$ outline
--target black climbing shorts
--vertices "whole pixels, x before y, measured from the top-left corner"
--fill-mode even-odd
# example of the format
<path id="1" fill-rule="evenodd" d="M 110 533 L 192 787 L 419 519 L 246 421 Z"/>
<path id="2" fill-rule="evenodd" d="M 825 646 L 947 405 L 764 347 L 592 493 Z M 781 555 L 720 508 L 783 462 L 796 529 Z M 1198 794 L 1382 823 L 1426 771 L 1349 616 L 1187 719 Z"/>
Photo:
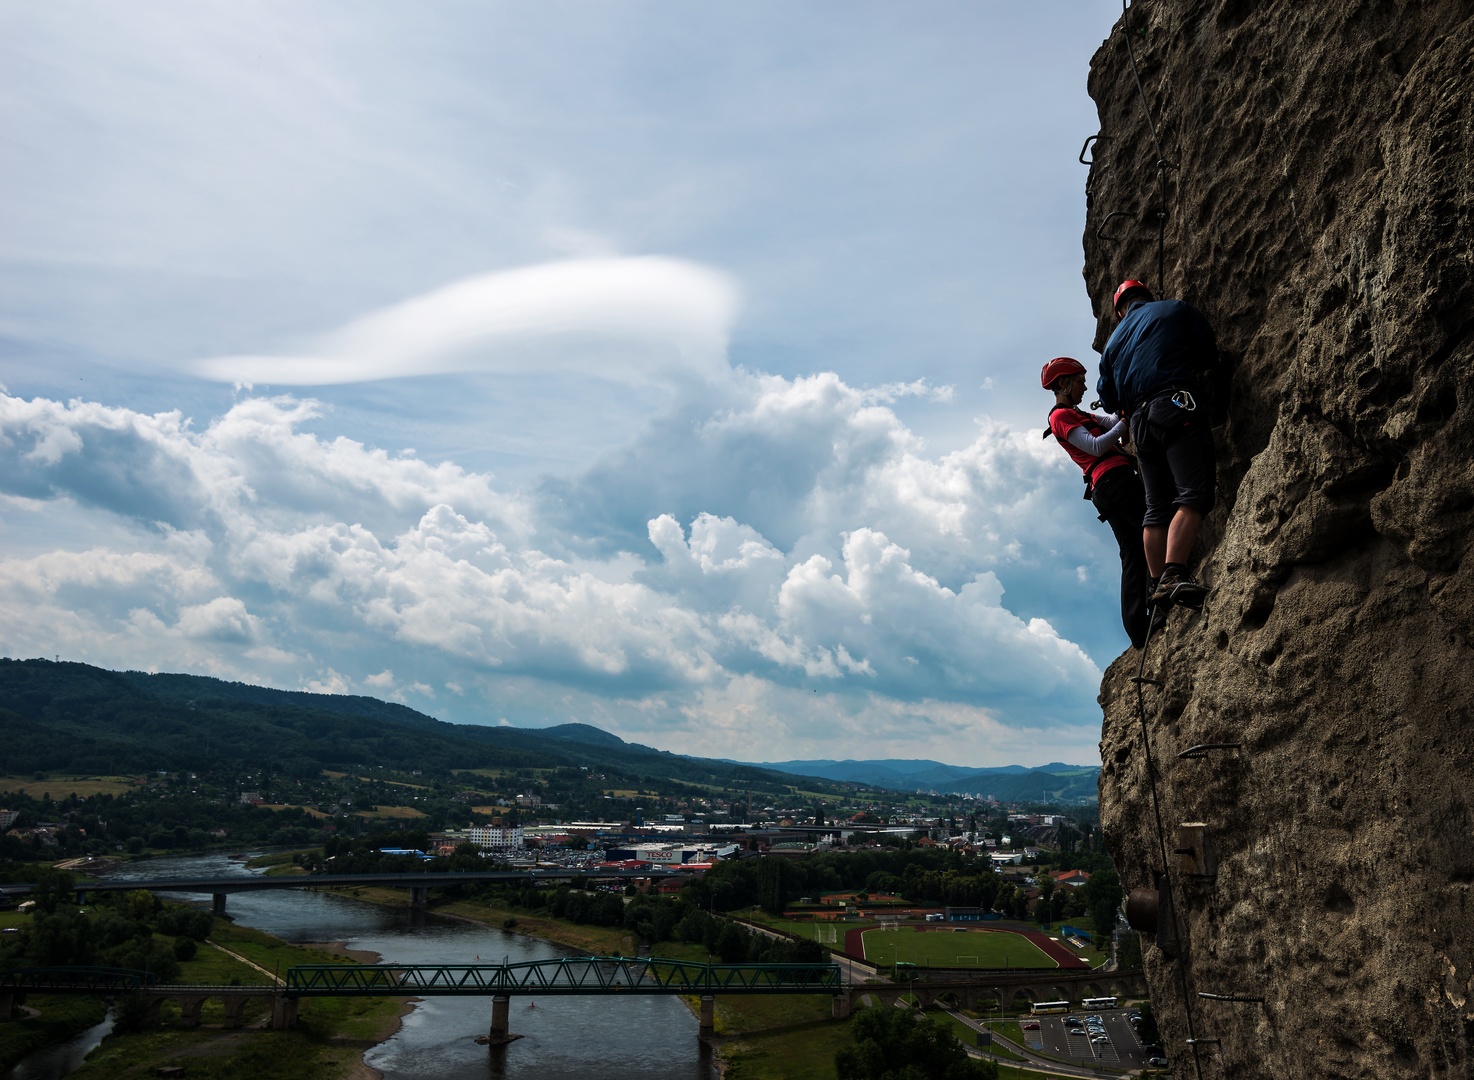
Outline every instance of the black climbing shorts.
<path id="1" fill-rule="evenodd" d="M 1146 504 L 1143 527 L 1168 525 L 1178 507 L 1187 507 L 1206 514 L 1214 507 L 1216 463 L 1212 434 L 1204 410 L 1187 411 L 1174 404 L 1170 396 L 1161 396 L 1149 402 L 1133 415 L 1130 426 L 1138 457 Z"/>

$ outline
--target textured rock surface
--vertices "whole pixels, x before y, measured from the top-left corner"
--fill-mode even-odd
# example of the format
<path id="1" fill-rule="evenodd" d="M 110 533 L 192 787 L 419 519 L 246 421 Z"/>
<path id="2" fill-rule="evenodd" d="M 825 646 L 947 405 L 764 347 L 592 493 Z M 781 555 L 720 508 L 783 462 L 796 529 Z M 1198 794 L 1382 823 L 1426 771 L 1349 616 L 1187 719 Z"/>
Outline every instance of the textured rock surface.
<path id="1" fill-rule="evenodd" d="M 1164 293 L 1197 304 L 1217 327 L 1222 354 L 1214 400 L 1221 500 L 1199 539 L 1199 576 L 1213 587 L 1202 615 L 1177 614 L 1145 665 L 1166 685 L 1146 691 L 1149 739 L 1186 942 L 1179 960 L 1145 949 L 1165 1041 L 1179 1078 L 1196 1076 L 1188 1034 L 1223 1040 L 1195 1055 L 1202 1077 L 1466 1077 L 1474 1075 L 1474 748 L 1474 556 L 1474 274 L 1474 4 L 1139 0 L 1129 14 L 1142 80 L 1170 162 Z M 1085 276 L 1106 340 L 1112 289 L 1125 276 L 1156 280 L 1156 160 L 1119 22 L 1092 62 L 1090 85 L 1102 126 L 1089 177 Z M 1113 664 L 1103 684 L 1102 820 L 1126 888 L 1150 885 L 1161 860 L 1134 686 L 1137 652 Z M 1177 868 L 1175 825 L 1206 821 L 1220 865 L 1212 882 L 1186 881 Z M 1179 761 L 1180 750 L 1204 742 L 1242 742 L 1243 751 Z M 1264 1004 L 1208 1002 L 1199 991 L 1263 996 Z"/>

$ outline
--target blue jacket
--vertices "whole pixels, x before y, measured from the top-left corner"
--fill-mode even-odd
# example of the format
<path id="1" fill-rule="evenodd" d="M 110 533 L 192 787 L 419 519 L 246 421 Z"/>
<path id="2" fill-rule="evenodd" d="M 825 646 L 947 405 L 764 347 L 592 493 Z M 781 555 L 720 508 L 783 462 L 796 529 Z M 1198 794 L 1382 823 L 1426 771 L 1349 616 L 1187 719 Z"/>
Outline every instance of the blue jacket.
<path id="1" fill-rule="evenodd" d="M 1132 411 L 1161 390 L 1196 387 L 1198 374 L 1210 367 L 1218 354 L 1212 329 L 1201 311 L 1178 299 L 1137 304 L 1116 328 L 1106 344 L 1099 366 L 1098 395 L 1103 407 L 1113 412 Z"/>

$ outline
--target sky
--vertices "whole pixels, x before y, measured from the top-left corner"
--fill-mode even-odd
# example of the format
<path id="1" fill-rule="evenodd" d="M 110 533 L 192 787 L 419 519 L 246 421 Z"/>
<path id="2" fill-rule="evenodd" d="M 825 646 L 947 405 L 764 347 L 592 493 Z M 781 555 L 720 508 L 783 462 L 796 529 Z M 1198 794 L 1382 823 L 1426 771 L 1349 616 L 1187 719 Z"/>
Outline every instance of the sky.
<path id="1" fill-rule="evenodd" d="M 1113 2 L 746 3 L 236 0 L 0 0 L 0 652 L 392 699 L 451 722 L 538 727 L 578 721 L 672 751 L 766 762 L 795 758 L 931 758 L 963 766 L 1098 762 L 1100 672 L 1121 650 L 1118 553 L 1061 447 L 1040 437 L 1051 400 L 1036 375 L 1047 358 L 1073 354 L 1094 370 L 1094 314 L 1081 276 L 1085 170 L 1076 157 L 1099 123 L 1085 88 L 1089 60 L 1121 13 Z"/>

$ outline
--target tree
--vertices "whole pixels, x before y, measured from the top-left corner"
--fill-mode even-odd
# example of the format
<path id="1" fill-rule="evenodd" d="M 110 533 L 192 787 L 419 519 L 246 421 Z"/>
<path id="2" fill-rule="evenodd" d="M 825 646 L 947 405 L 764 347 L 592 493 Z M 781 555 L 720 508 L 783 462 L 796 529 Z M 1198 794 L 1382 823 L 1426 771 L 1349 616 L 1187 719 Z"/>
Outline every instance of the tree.
<path id="1" fill-rule="evenodd" d="M 1093 924 L 1097 943 L 1103 946 L 1108 943 L 1115 926 L 1117 912 L 1123 894 L 1118 876 L 1113 868 L 1095 871 L 1082 889 Z"/>
<path id="2" fill-rule="evenodd" d="M 792 876 L 789 861 L 779 856 L 767 856 L 760 861 L 758 872 L 759 902 L 765 912 L 775 916 L 783 914 L 787 903 L 787 884 Z"/>
<path id="3" fill-rule="evenodd" d="M 59 905 L 70 901 L 75 879 L 72 874 L 49 867 L 43 867 L 34 872 L 31 892 L 29 898 L 35 902 L 38 911 L 48 915 L 56 912 Z"/>
<path id="4" fill-rule="evenodd" d="M 838 1080 L 997 1080 L 999 1070 L 993 1062 L 973 1062 L 943 1022 L 929 1017 L 918 1018 L 912 1011 L 888 1007 L 875 1007 L 858 1012 L 851 1020 L 851 1032 L 856 1045 L 841 1048 L 834 1057 Z"/>
<path id="5" fill-rule="evenodd" d="M 750 935 L 733 922 L 726 922 L 717 938 L 715 950 L 723 963 L 743 963 L 747 958 Z"/>
<path id="6" fill-rule="evenodd" d="M 1137 1032 L 1139 1039 L 1143 1045 L 1159 1044 L 1160 1040 L 1160 1035 L 1151 1004 L 1150 1002 L 1144 1002 L 1140 1008 L 1142 1016 Z"/>
<path id="7" fill-rule="evenodd" d="M 1051 922 L 1052 912 L 1051 900 L 1056 887 L 1054 879 L 1047 874 L 1040 874 L 1039 896 L 1035 908 L 1036 921 L 1041 925 L 1046 925 Z"/>

